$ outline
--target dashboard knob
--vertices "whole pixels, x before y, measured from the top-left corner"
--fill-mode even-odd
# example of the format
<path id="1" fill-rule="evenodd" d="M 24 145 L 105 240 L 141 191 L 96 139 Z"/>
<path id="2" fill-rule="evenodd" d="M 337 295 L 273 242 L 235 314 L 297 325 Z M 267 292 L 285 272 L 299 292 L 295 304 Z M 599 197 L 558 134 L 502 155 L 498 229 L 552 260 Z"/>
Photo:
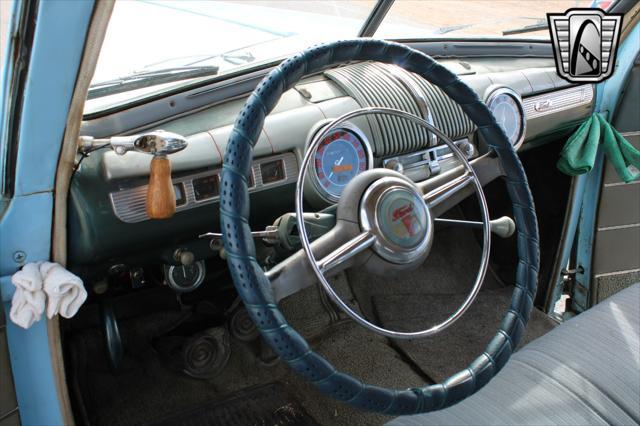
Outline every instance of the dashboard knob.
<path id="1" fill-rule="evenodd" d="M 476 153 L 476 151 L 475 146 L 471 143 L 467 141 L 463 141 L 457 146 L 468 159 L 473 157 Z"/>
<path id="2" fill-rule="evenodd" d="M 403 164 L 399 161 L 394 159 L 390 161 L 385 164 L 385 168 L 387 168 L 395 171 L 401 173 L 403 173 L 404 169 Z"/>
<path id="3" fill-rule="evenodd" d="M 191 251 L 184 249 L 177 249 L 174 254 L 174 258 L 178 261 L 183 265 L 187 266 L 193 264 L 195 260 L 195 255 Z"/>

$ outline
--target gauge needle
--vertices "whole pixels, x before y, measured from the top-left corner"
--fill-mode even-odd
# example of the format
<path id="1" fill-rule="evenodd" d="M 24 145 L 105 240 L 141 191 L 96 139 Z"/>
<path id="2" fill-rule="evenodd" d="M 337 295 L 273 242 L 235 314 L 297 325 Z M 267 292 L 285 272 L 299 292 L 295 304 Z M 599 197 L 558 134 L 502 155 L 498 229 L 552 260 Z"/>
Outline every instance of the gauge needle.
<path id="1" fill-rule="evenodd" d="M 344 159 L 344 156 L 341 156 L 339 159 L 334 162 L 334 166 L 340 166 Z M 333 167 L 332 170 L 328 177 L 331 178 L 333 175 Z"/>
<path id="2" fill-rule="evenodd" d="M 183 264 L 182 270 L 183 268 L 183 276 L 186 280 L 187 277 L 186 272 L 186 268 Z"/>

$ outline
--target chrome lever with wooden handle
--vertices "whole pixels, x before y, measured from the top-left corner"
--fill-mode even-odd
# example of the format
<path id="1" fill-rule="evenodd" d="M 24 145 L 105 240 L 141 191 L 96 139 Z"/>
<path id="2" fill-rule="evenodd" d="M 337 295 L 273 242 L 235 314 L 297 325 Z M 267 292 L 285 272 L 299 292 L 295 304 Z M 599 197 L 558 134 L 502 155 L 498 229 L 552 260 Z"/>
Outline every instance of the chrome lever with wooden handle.
<path id="1" fill-rule="evenodd" d="M 171 176 L 171 164 L 166 155 L 161 155 L 155 154 L 150 165 L 150 175 L 145 204 L 147 215 L 152 219 L 164 219 L 172 217 L 175 213 L 176 209 L 176 199 L 175 192 Z"/>
<path id="2" fill-rule="evenodd" d="M 109 145 L 116 154 L 123 155 L 130 151 L 138 152 L 153 155 L 150 167 L 150 176 L 146 199 L 146 212 L 150 219 L 164 219 L 172 217 L 176 210 L 176 201 L 175 192 L 171 176 L 171 165 L 168 155 L 178 152 L 186 148 L 188 143 L 184 137 L 178 134 L 161 130 L 129 136 L 118 136 L 106 139 L 95 139 L 89 136 L 81 136 L 79 142 L 81 152 L 90 152 L 97 146 Z"/>

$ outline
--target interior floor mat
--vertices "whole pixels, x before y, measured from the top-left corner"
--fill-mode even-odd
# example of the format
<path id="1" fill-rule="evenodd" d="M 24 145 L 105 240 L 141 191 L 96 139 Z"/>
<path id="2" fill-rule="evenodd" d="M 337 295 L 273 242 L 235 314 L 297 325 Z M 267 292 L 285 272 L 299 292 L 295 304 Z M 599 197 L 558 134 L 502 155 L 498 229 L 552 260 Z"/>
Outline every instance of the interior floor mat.
<path id="1" fill-rule="evenodd" d="M 470 291 L 477 275 L 482 252 L 480 246 L 476 241 L 472 230 L 464 227 L 449 227 L 440 229 L 435 232 L 432 248 L 426 261 L 416 269 L 402 271 L 398 271 L 382 276 L 368 272 L 362 268 L 349 268 L 347 273 L 351 287 L 362 311 L 368 319 L 375 319 L 373 301 L 374 296 L 402 294 L 422 295 L 441 294 L 462 294 Z M 504 287 L 502 283 L 496 280 L 490 269 L 486 275 L 482 289 L 492 289 Z M 460 218 L 458 215 L 450 218 Z"/>
<path id="2" fill-rule="evenodd" d="M 318 424 L 286 390 L 280 383 L 273 383 L 262 386 L 237 392 L 229 397 L 186 411 L 173 414 L 151 422 L 155 426 L 200 426 L 245 425 L 249 426 L 258 425 L 279 425 L 314 426 Z"/>
<path id="3" fill-rule="evenodd" d="M 482 290 L 475 301 L 464 315 L 450 327 L 431 337 L 413 340 L 393 340 L 393 344 L 407 357 L 428 376 L 437 383 L 467 367 L 474 359 L 482 353 L 499 326 L 511 300 L 512 288 Z M 459 307 L 467 296 L 466 294 L 408 294 L 400 295 L 386 294 L 373 296 L 374 309 L 380 323 L 386 328 L 398 331 L 416 331 L 426 329 L 445 320 Z M 533 309 L 521 346 L 526 343 L 550 331 L 557 323 L 539 310 Z"/>
<path id="4" fill-rule="evenodd" d="M 291 394 L 309 416 L 321 424 L 341 426 L 385 424 L 392 417 L 358 410 L 325 396 L 281 361 L 265 364 L 257 357 L 255 344 L 260 341 L 243 342 L 231 336 L 231 356 L 226 367 L 218 376 L 208 379 L 196 379 L 177 371 L 166 363 L 152 343 L 156 338 L 172 329 L 182 317 L 181 312 L 165 312 L 130 319 L 119 323 L 125 346 L 122 369 L 115 373 L 110 368 L 107 358 L 101 329 L 92 328 L 77 332 L 68 337 L 66 349 L 69 355 L 69 382 L 74 404 L 76 423 L 94 426 L 123 426 L 148 424 L 174 418 L 174 413 L 183 413 L 215 405 L 237 404 L 227 396 L 239 396 L 242 392 L 275 383 L 287 391 L 271 407 L 287 409 Z M 399 389 L 423 385 L 426 379 L 409 366 L 396 350 L 390 347 L 386 339 L 372 333 L 351 321 L 343 320 L 328 327 L 325 332 L 310 339 L 311 346 L 341 370 L 372 384 Z M 267 419 L 263 422 L 255 422 L 250 424 L 291 424 Z M 296 416 L 296 423 L 306 424 Z M 307 328 L 315 332 L 317 326 Z M 234 420 L 225 424 L 239 424 Z M 310 287 L 304 291 L 315 291 Z M 220 414 L 223 408 L 216 408 Z"/>

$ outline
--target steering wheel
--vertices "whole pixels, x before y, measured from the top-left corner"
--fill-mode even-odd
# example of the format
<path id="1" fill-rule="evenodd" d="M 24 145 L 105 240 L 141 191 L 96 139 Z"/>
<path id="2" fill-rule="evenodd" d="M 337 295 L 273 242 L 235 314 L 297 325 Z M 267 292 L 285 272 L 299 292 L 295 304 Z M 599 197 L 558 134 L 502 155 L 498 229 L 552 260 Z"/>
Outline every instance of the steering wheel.
<path id="1" fill-rule="evenodd" d="M 250 316 L 266 341 L 289 366 L 327 395 L 361 409 L 393 415 L 413 414 L 445 408 L 471 395 L 486 384 L 505 364 L 521 339 L 530 315 L 536 290 L 539 259 L 538 229 L 533 200 L 523 168 L 515 151 L 503 131 L 485 105 L 472 90 L 455 75 L 428 56 L 405 45 L 380 40 L 363 39 L 342 41 L 313 47 L 285 61 L 266 76 L 251 95 L 238 116 L 228 142 L 223 165 L 220 202 L 221 224 L 228 265 L 236 288 Z M 349 62 L 366 60 L 394 64 L 419 75 L 440 88 L 458 104 L 474 123 L 501 163 L 516 223 L 519 261 L 511 303 L 496 334 L 483 352 L 465 369 L 438 384 L 402 390 L 389 389 L 367 384 L 337 369 L 309 347 L 305 339 L 288 324 L 276 303 L 278 288 L 300 279 L 310 280 L 313 273 L 334 301 L 357 322 L 378 333 L 394 338 L 414 338 L 436 333 L 455 321 L 475 299 L 486 270 L 490 232 L 486 204 L 480 182 L 466 158 L 446 136 L 417 117 L 399 111 L 380 108 L 359 110 L 341 117 L 328 127 L 332 128 L 356 114 L 383 113 L 399 116 L 426 127 L 440 137 L 460 159 L 465 170 L 462 175 L 437 188 L 430 188 L 427 182 L 415 184 L 400 174 L 386 169 L 375 169 L 358 174 L 345 188 L 338 203 L 336 227 L 331 231 L 310 244 L 304 228 L 302 213 L 302 182 L 298 181 L 296 196 L 296 213 L 303 248 L 266 275 L 257 261 L 249 221 L 248 177 L 251 169 L 253 148 L 263 127 L 265 118 L 274 107 L 284 92 L 294 86 L 303 76 Z M 357 264 L 379 272 L 411 268 L 424 261 L 430 249 L 433 232 L 433 217 L 440 202 L 470 184 L 475 186 L 483 217 L 485 250 L 476 282 L 463 305 L 442 324 L 420 332 L 402 333 L 377 327 L 344 304 L 331 288 L 323 274 Z M 299 177 L 304 177 L 310 162 L 311 148 L 321 140 L 322 134 L 316 136 L 303 161 Z M 390 223 L 397 218 L 408 220 L 401 227 Z"/>

